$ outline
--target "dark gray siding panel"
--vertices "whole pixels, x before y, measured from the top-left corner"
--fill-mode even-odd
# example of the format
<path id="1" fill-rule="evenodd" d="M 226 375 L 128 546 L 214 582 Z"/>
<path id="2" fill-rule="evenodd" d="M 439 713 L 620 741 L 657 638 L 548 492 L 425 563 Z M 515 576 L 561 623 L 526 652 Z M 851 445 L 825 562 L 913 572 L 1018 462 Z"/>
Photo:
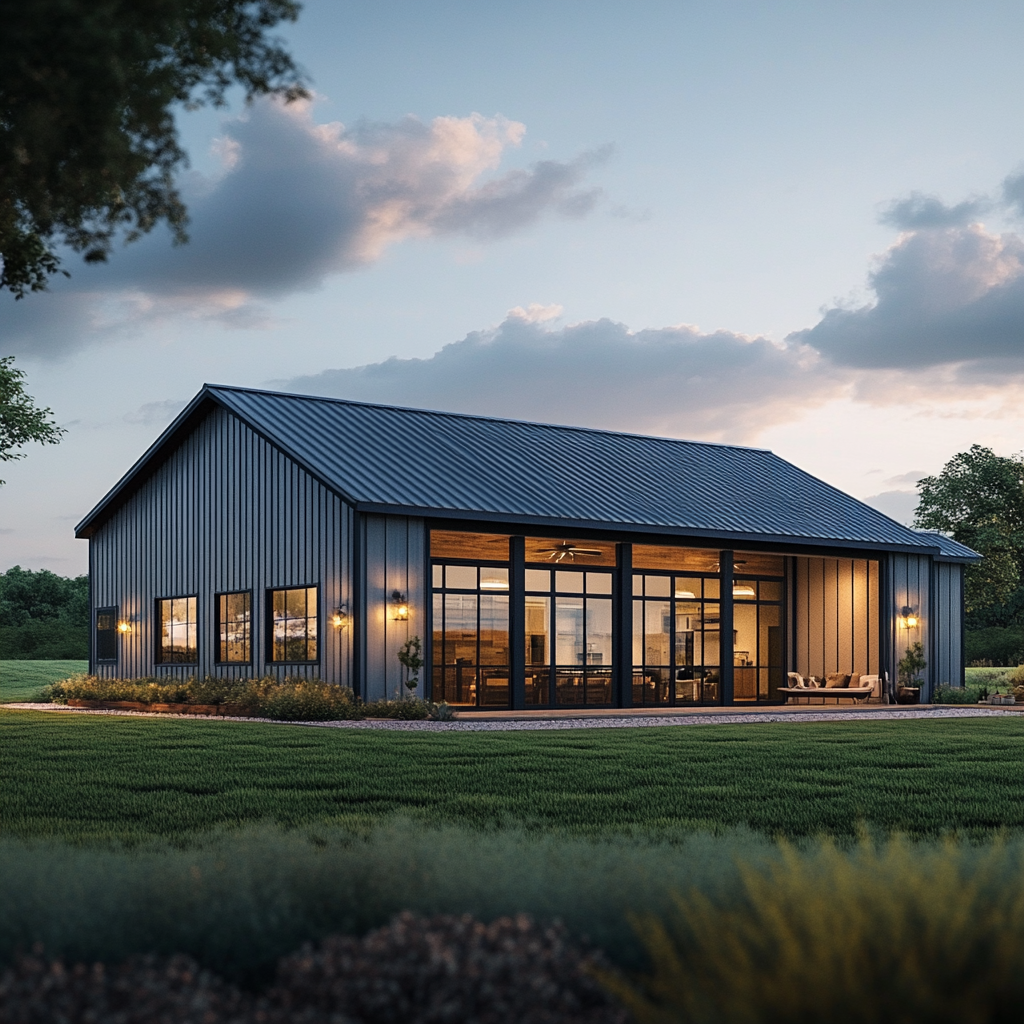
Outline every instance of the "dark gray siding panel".
<path id="1" fill-rule="evenodd" d="M 962 685 L 962 658 L 961 613 L 963 566 L 956 563 L 936 563 L 934 567 L 935 591 L 932 610 L 933 636 L 934 682 Z"/>
<path id="2" fill-rule="evenodd" d="M 330 612 L 343 605 L 351 609 L 352 511 L 344 502 L 226 410 L 214 410 L 89 541 L 93 609 L 118 604 L 121 616 L 132 621 L 132 632 L 122 637 L 119 663 L 92 666 L 104 676 L 193 675 L 249 676 L 262 674 L 316 676 L 351 686 L 351 629 L 330 626 Z M 266 593 L 270 587 L 317 585 L 319 589 L 320 661 L 314 665 L 275 665 L 266 663 L 264 620 Z M 154 663 L 156 599 L 191 594 L 198 596 L 199 662 L 193 666 L 162 666 Z M 253 663 L 249 666 L 216 665 L 215 593 L 240 590 L 253 591 Z"/>
<path id="3" fill-rule="evenodd" d="M 362 618 L 365 623 L 365 672 L 361 692 L 367 700 L 404 696 L 405 692 L 397 655 L 400 647 L 413 636 L 426 637 L 426 602 L 424 574 L 426 536 L 424 520 L 412 517 L 366 515 L 363 521 L 365 580 Z M 397 622 L 392 616 L 392 594 L 397 590 L 408 599 L 409 619 Z"/>
<path id="4" fill-rule="evenodd" d="M 891 661 L 893 682 L 898 682 L 897 664 L 911 645 L 921 641 L 929 664 L 920 677 L 922 685 L 922 701 L 930 699 L 935 676 L 935 659 L 932 653 L 932 640 L 935 625 L 932 621 L 931 586 L 932 559 L 928 556 L 893 554 L 890 559 L 892 581 L 891 604 L 893 622 Z M 918 625 L 911 630 L 900 624 L 901 610 L 908 606 L 918 618 Z"/>

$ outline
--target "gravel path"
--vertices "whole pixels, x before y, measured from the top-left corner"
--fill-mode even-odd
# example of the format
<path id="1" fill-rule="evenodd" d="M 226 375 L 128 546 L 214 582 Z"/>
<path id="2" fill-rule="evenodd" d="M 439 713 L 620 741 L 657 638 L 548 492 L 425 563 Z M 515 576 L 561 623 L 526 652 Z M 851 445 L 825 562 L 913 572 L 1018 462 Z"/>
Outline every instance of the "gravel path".
<path id="1" fill-rule="evenodd" d="M 393 731 L 465 732 L 488 731 L 533 731 L 589 728 L 593 729 L 738 724 L 758 724 L 782 722 L 807 722 L 884 721 L 898 719 L 945 718 L 988 718 L 1021 714 L 1022 709 L 1010 707 L 948 706 L 848 709 L 827 711 L 796 709 L 757 712 L 743 711 L 730 713 L 684 712 L 677 715 L 639 716 L 472 720 L 445 722 L 382 720 L 315 722 L 272 722 L 266 719 L 244 718 L 73 708 L 58 705 L 34 703 L 19 703 L 0 706 L 6 708 L 93 715 L 105 715 L 216 721 L 223 722 L 245 722 L 325 728 L 362 729 Z"/>

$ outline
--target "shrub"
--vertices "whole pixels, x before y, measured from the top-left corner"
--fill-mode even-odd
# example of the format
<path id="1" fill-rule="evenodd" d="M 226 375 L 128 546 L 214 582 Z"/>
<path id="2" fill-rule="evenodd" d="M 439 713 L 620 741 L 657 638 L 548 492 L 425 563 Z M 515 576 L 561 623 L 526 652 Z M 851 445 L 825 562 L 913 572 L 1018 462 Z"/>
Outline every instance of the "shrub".
<path id="1" fill-rule="evenodd" d="M 1015 665 L 1024 657 L 1024 628 L 1017 626 L 1001 627 L 993 626 L 975 630 L 966 629 L 964 639 L 966 660 L 970 664 L 978 664 L 985 663 L 998 666 Z"/>
<path id="2" fill-rule="evenodd" d="M 652 970 L 631 983 L 606 974 L 605 983 L 625 1001 L 639 1024 L 727 1021 L 939 1021 L 992 1022 L 1018 1020 L 1024 1000 L 1024 885 L 1006 878 L 1007 848 L 996 844 L 979 856 L 952 842 L 926 851 L 896 840 L 879 849 L 866 844 L 850 856 L 826 844 L 807 855 L 783 846 L 782 861 L 763 869 L 743 868 L 742 897 L 722 903 L 696 891 L 675 899 L 674 913 L 667 919 L 650 914 L 636 916 L 633 922 L 649 954 Z"/>
<path id="3" fill-rule="evenodd" d="M 932 703 L 941 704 L 973 704 L 979 701 L 979 687 L 959 687 L 946 683 L 941 683 L 936 686 L 932 699 Z"/>
<path id="4" fill-rule="evenodd" d="M 363 702 L 356 698 L 349 688 L 317 680 L 268 677 L 252 680 L 223 679 L 209 676 L 202 679 L 108 679 L 85 675 L 77 675 L 53 684 L 49 689 L 47 698 L 54 703 L 65 704 L 72 698 L 112 702 L 136 702 L 148 704 L 235 705 L 248 715 L 282 721 L 318 721 L 357 720 L 369 717 L 411 720 L 423 720 L 435 713 L 439 705 L 412 698 Z"/>

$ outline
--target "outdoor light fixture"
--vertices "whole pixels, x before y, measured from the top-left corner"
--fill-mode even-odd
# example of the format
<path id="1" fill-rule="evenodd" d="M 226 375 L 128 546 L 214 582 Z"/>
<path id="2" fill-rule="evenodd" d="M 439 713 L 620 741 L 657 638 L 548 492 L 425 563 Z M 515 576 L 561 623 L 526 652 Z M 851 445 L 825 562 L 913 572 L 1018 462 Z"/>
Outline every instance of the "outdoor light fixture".
<path id="1" fill-rule="evenodd" d="M 900 623 L 904 628 L 913 629 L 919 625 L 919 619 L 914 613 L 912 607 L 908 606 L 904 606 L 901 610 L 900 617 Z"/>
<path id="2" fill-rule="evenodd" d="M 126 620 L 120 620 L 118 623 L 117 628 L 120 633 L 125 634 L 132 632 L 132 627 L 130 622 Z"/>
<path id="3" fill-rule="evenodd" d="M 397 621 L 403 621 L 408 620 L 409 614 L 409 610 L 407 600 L 404 594 L 397 590 L 394 590 L 391 597 L 392 605 L 392 618 Z"/>
<path id="4" fill-rule="evenodd" d="M 348 612 L 343 607 L 339 607 L 332 612 L 331 623 L 335 629 L 339 629 L 347 625 L 349 620 Z"/>

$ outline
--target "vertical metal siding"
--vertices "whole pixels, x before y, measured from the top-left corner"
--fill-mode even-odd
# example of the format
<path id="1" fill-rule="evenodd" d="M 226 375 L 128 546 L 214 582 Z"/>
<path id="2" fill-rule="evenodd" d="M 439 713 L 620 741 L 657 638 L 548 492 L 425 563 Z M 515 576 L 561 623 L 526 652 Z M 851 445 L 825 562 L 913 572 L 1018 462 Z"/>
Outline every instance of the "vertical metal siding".
<path id="1" fill-rule="evenodd" d="M 962 685 L 962 641 L 960 624 L 961 616 L 961 585 L 963 568 L 960 564 L 944 563 L 934 563 L 935 591 L 932 610 L 933 649 L 935 664 L 932 678 L 935 683 L 950 683 L 954 685 Z"/>
<path id="2" fill-rule="evenodd" d="M 89 541 L 93 609 L 116 604 L 133 625 L 132 632 L 122 637 L 118 663 L 93 665 L 95 672 L 110 677 L 215 675 L 234 678 L 265 674 L 317 677 L 351 686 L 353 681 L 351 628 L 335 629 L 329 624 L 330 611 L 345 604 L 351 611 L 352 511 L 344 502 L 226 410 L 214 410 Z M 265 602 L 268 587 L 318 585 L 319 591 L 320 659 L 315 665 L 276 665 L 266 663 Z M 158 598 L 197 594 L 199 662 L 188 666 L 155 664 L 155 603 Z M 253 598 L 251 665 L 216 665 L 215 593 L 251 589 Z"/>
<path id="3" fill-rule="evenodd" d="M 892 636 L 891 662 L 894 682 L 898 682 L 896 666 L 912 643 L 921 642 L 929 665 L 921 675 L 922 689 L 921 701 L 929 700 L 932 690 L 932 684 L 937 680 L 935 660 L 931 642 L 932 631 L 938 624 L 931 621 L 935 613 L 931 601 L 930 574 L 932 559 L 928 556 L 893 554 L 890 558 L 892 576 L 891 611 L 894 621 Z M 899 624 L 898 619 L 904 606 L 912 608 L 918 617 L 918 624 L 913 630 Z"/>
<path id="4" fill-rule="evenodd" d="M 361 596 L 361 617 L 365 625 L 364 675 L 360 682 L 360 691 L 367 700 L 399 697 L 405 693 L 397 656 L 399 648 L 411 637 L 418 636 L 425 641 L 427 629 L 427 600 L 425 573 L 427 539 L 424 520 L 412 517 L 366 515 L 363 520 L 363 548 L 364 584 Z M 391 595 L 396 590 L 405 595 L 409 609 L 408 621 L 396 621 L 391 616 Z"/>
<path id="5" fill-rule="evenodd" d="M 792 665 L 800 674 L 821 676 L 837 672 L 878 673 L 878 563 L 870 560 L 805 557 L 796 557 L 794 609 L 795 617 L 794 629 L 795 657 Z"/>

